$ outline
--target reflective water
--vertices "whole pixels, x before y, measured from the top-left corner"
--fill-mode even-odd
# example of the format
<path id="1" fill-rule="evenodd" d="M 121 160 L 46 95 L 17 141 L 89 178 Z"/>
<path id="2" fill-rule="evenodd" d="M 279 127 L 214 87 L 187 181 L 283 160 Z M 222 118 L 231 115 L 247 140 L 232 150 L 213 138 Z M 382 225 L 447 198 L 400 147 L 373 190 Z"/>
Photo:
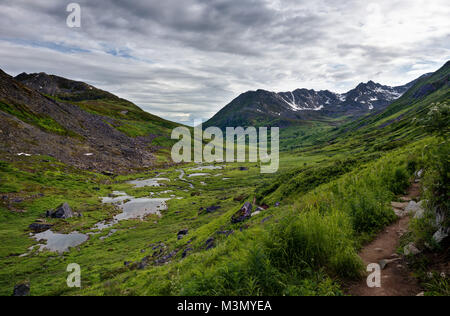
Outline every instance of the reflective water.
<path id="1" fill-rule="evenodd" d="M 37 241 L 44 240 L 46 241 L 46 244 L 40 245 L 40 251 L 46 249 L 50 251 L 55 252 L 61 253 L 69 251 L 70 248 L 80 245 L 88 240 L 88 236 L 84 234 L 81 234 L 77 232 L 73 232 L 69 234 L 63 234 L 55 233 L 48 229 L 47 231 L 34 235 L 34 237 Z"/>
<path id="2" fill-rule="evenodd" d="M 162 185 L 158 182 L 165 181 L 169 182 L 171 180 L 167 178 L 153 178 L 151 179 L 147 179 L 128 181 L 127 183 L 135 186 L 135 188 L 150 187 L 159 187 Z"/>
<path id="3" fill-rule="evenodd" d="M 223 169 L 223 166 L 216 166 L 210 165 L 212 166 L 201 166 L 194 168 L 188 170 L 191 171 L 195 171 L 212 170 L 216 170 Z"/>
<path id="4" fill-rule="evenodd" d="M 208 176 L 211 174 L 205 173 L 194 173 L 187 176 L 190 177 L 188 178 L 195 177 Z"/>
<path id="5" fill-rule="evenodd" d="M 131 198 L 129 201 L 119 206 L 123 211 L 123 213 L 117 215 L 113 218 L 118 221 L 130 219 L 142 219 L 148 215 L 153 214 L 161 216 L 160 210 L 167 210 L 167 206 L 166 202 L 171 199 L 167 198 Z"/>

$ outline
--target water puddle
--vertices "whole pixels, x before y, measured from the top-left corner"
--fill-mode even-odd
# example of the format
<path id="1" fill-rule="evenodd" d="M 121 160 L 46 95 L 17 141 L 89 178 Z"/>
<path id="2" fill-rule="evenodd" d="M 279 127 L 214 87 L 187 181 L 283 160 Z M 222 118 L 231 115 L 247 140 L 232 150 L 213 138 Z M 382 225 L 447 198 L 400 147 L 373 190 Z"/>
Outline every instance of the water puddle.
<path id="1" fill-rule="evenodd" d="M 191 189 L 194 189 L 194 185 L 186 180 L 184 177 L 185 175 L 185 171 L 182 169 L 180 169 L 176 171 L 180 172 L 179 178 L 180 180 L 188 183 Z"/>
<path id="2" fill-rule="evenodd" d="M 161 187 L 159 186 L 163 185 L 158 182 L 165 181 L 170 182 L 170 179 L 166 178 L 154 178 L 150 179 L 145 179 L 129 181 L 126 183 L 134 185 L 135 188 L 152 187 Z"/>
<path id="3" fill-rule="evenodd" d="M 132 219 L 144 219 L 148 215 L 152 214 L 156 215 L 161 216 L 160 210 L 167 210 L 167 206 L 166 202 L 171 199 L 167 198 L 131 198 L 130 201 L 123 204 L 119 206 L 123 211 L 123 213 L 117 215 L 113 218 L 118 221 Z"/>
<path id="4" fill-rule="evenodd" d="M 117 197 L 102 197 L 102 203 L 117 204 L 122 211 L 123 212 L 113 217 L 113 220 L 109 222 L 103 221 L 96 224 L 93 229 L 103 230 L 111 227 L 123 220 L 138 219 L 142 220 L 147 216 L 152 214 L 161 217 L 161 212 L 168 209 L 166 202 L 172 199 L 170 198 L 137 198 L 130 196 L 123 192 L 112 192 Z"/>
<path id="5" fill-rule="evenodd" d="M 197 177 L 208 176 L 211 174 L 205 173 L 195 173 L 188 175 L 189 178 L 193 177 Z"/>
<path id="6" fill-rule="evenodd" d="M 212 166 L 201 166 L 194 168 L 188 170 L 191 171 L 195 171 L 212 170 L 219 170 L 223 169 L 223 166 L 216 166 L 210 165 Z"/>
<path id="7" fill-rule="evenodd" d="M 47 231 L 34 235 L 34 237 L 37 241 L 44 240 L 46 241 L 46 244 L 41 244 L 39 251 L 41 251 L 45 249 L 54 252 L 63 253 L 69 251 L 70 248 L 75 247 L 82 244 L 88 240 L 88 236 L 77 232 L 73 232 L 69 234 L 63 234 L 55 233 L 48 229 Z"/>

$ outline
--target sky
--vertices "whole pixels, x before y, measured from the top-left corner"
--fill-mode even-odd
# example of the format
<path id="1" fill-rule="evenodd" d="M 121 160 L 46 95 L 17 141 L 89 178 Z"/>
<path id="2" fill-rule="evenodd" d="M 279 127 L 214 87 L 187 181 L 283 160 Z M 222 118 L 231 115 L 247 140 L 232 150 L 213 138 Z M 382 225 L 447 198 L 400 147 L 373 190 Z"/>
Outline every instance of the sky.
<path id="1" fill-rule="evenodd" d="M 299 88 L 345 92 L 355 87 L 359 83 L 371 80 L 388 85 L 402 85 L 425 73 L 437 70 L 450 58 L 450 7 L 448 0 L 379 0 L 375 1 L 293 0 L 86 0 L 71 1 L 51 0 L 0 0 L 0 69 L 10 74 L 44 72 L 86 82 L 133 102 L 148 112 L 176 122 L 192 124 L 194 120 L 206 120 L 241 93 L 249 90 L 290 91 Z M 79 3 L 81 10 L 81 28 L 70 28 L 67 24 L 67 6 L 72 2 Z"/>

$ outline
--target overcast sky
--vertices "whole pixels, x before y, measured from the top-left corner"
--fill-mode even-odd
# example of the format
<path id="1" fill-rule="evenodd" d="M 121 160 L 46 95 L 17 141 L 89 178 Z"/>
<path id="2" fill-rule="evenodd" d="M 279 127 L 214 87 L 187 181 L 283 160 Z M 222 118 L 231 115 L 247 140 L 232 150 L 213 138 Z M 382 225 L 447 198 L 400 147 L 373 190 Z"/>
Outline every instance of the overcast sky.
<path id="1" fill-rule="evenodd" d="M 289 91 L 298 88 L 328 89 L 337 92 L 347 91 L 361 82 L 372 80 L 389 85 L 400 85 L 412 80 L 424 73 L 436 70 L 450 59 L 450 6 L 448 0 L 379 0 L 375 1 L 295 0 L 88 0 L 71 1 L 50 0 L 0 0 L 0 68 L 14 76 L 22 72 L 44 72 L 83 81 L 128 99 L 149 112 L 174 121 L 188 123 L 196 119 L 208 119 L 239 94 L 248 90 L 264 89 L 274 91 Z M 72 1 L 81 5 L 81 28 L 68 28 L 66 7 Z"/>

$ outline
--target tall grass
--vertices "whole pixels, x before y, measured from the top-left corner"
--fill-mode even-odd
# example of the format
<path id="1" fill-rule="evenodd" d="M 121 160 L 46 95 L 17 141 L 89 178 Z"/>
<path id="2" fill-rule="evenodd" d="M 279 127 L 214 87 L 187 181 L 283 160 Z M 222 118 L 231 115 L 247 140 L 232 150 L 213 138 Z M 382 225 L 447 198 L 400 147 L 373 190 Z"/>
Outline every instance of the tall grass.
<path id="1" fill-rule="evenodd" d="M 412 171 L 408 166 L 414 148 L 396 151 L 377 161 L 366 164 L 364 168 L 348 173 L 338 179 L 311 189 L 308 194 L 288 197 L 295 199 L 293 209 L 280 217 L 278 221 L 265 230 L 262 238 L 258 238 L 247 244 L 248 250 L 242 250 L 243 245 L 238 246 L 239 256 L 229 258 L 206 268 L 201 263 L 189 277 L 181 279 L 182 294 L 193 295 L 342 295 L 338 280 L 356 279 L 360 277 L 364 269 L 363 264 L 357 253 L 362 243 L 368 240 L 387 225 L 394 221 L 395 215 L 390 205 L 396 194 L 403 193 L 408 186 Z M 232 244 L 237 240 L 232 238 L 228 242 Z M 251 234 L 251 230 L 245 233 Z"/>

